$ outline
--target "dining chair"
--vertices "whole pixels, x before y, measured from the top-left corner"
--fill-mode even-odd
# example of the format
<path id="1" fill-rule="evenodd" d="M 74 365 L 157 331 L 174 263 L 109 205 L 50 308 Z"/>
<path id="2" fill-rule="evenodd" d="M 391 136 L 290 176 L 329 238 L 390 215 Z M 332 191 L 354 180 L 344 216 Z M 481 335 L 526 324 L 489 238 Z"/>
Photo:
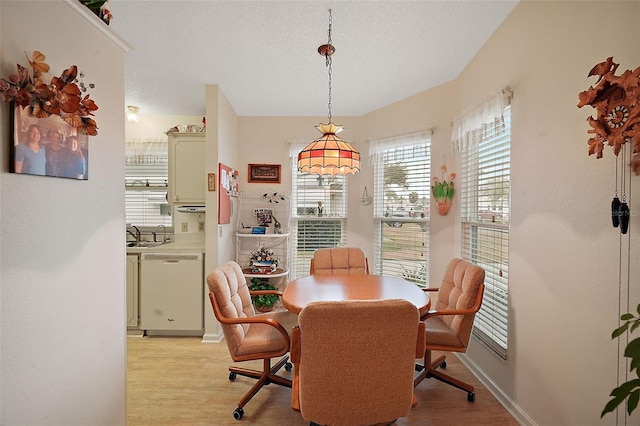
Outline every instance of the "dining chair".
<path id="1" fill-rule="evenodd" d="M 291 371 L 292 366 L 288 361 L 288 354 L 290 346 L 290 332 L 297 323 L 297 316 L 286 311 L 275 311 L 257 315 L 251 300 L 252 293 L 248 288 L 245 277 L 240 266 L 235 261 L 228 261 L 207 276 L 206 280 L 209 290 L 209 296 L 215 316 L 220 323 L 233 362 L 241 362 L 255 360 L 263 360 L 263 370 L 255 370 L 233 366 L 229 367 L 229 381 L 235 381 L 237 375 L 258 379 L 256 384 L 242 397 L 233 413 L 234 418 L 240 420 L 244 413 L 243 408 L 262 387 L 271 383 L 291 388 L 291 380 L 275 374 L 284 366 L 286 371 Z M 281 294 L 281 292 L 264 290 L 260 294 Z M 282 357 L 272 367 L 271 358 Z"/>
<path id="2" fill-rule="evenodd" d="M 291 360 L 294 365 L 292 396 L 292 408 L 300 412 L 303 418 L 313 424 L 332 425 L 369 425 L 383 422 L 387 424 L 401 417 L 405 417 L 416 403 L 413 383 L 415 359 L 424 355 L 424 324 L 419 321 L 419 312 L 412 303 L 399 299 L 383 300 L 360 300 L 310 303 L 299 313 L 299 324 L 292 332 Z"/>
<path id="3" fill-rule="evenodd" d="M 461 353 L 466 352 L 473 326 L 474 319 L 482 304 L 484 285 L 485 271 L 481 267 L 458 258 L 453 258 L 446 267 L 443 279 L 439 288 L 428 288 L 424 291 L 437 291 L 437 302 L 432 305 L 435 309 L 430 310 L 421 317 L 426 327 L 426 345 L 423 365 L 417 364 L 418 374 L 415 379 L 416 386 L 426 378 L 434 378 L 463 390 L 467 391 L 467 397 L 470 402 L 475 402 L 474 387 L 453 377 L 446 374 L 437 368 L 446 368 L 446 356 L 441 356 L 432 361 L 432 351 L 457 352 Z"/>
<path id="4" fill-rule="evenodd" d="M 356 274 L 369 274 L 368 260 L 363 252 L 360 248 L 352 247 L 337 247 L 335 248 L 325 248 L 316 250 L 313 255 L 310 265 L 310 275 L 316 275 Z"/>

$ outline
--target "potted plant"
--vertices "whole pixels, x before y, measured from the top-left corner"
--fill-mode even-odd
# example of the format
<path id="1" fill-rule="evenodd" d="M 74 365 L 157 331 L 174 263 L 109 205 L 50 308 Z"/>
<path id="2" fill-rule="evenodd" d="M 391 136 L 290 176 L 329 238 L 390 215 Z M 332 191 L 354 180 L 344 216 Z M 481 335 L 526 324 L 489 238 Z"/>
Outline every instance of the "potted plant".
<path id="1" fill-rule="evenodd" d="M 613 411 L 626 400 L 627 410 L 629 415 L 636 409 L 640 400 L 640 336 L 628 342 L 623 355 L 631 360 L 629 366 L 630 372 L 635 372 L 635 377 L 615 388 L 610 394 L 613 398 L 607 403 L 601 414 L 601 418 L 606 414 Z M 612 339 L 619 337 L 628 331 L 631 333 L 640 326 L 640 305 L 637 306 L 638 317 L 630 313 L 625 314 L 621 316 L 621 320 L 626 322 L 612 332 Z"/>
<path id="2" fill-rule="evenodd" d="M 433 183 L 431 187 L 433 196 L 436 202 L 439 215 L 445 215 L 448 213 L 454 193 L 454 185 L 455 173 L 451 173 L 448 180 L 443 177 L 447 171 L 446 165 L 441 165 L 441 179 L 434 176 Z"/>
<path id="3" fill-rule="evenodd" d="M 251 284 L 249 288 L 252 295 L 252 301 L 257 311 L 262 312 L 270 312 L 278 301 L 281 293 L 279 291 L 276 287 L 269 283 L 268 278 L 251 278 Z"/>

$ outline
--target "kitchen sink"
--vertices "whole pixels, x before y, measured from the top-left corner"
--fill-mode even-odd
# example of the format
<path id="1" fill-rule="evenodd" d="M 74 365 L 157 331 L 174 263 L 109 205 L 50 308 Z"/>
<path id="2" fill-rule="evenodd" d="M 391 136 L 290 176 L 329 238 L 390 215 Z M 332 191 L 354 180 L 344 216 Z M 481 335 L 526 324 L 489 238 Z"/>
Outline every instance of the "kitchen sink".
<path id="1" fill-rule="evenodd" d="M 166 244 L 165 242 L 140 241 L 129 241 L 126 243 L 126 247 L 139 248 L 151 248 Z"/>

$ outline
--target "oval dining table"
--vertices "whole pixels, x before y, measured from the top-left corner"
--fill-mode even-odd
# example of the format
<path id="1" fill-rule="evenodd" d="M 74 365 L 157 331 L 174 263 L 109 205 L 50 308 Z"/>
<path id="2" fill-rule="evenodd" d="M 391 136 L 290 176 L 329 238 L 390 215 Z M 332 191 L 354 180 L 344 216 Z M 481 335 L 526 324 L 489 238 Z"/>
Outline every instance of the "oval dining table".
<path id="1" fill-rule="evenodd" d="M 282 303 L 287 310 L 296 314 L 300 313 L 304 307 L 310 303 L 320 301 L 369 300 L 404 299 L 414 304 L 418 309 L 421 316 L 430 308 L 430 300 L 427 293 L 413 283 L 400 278 L 380 275 L 311 275 L 291 281 L 284 290 L 282 298 Z"/>

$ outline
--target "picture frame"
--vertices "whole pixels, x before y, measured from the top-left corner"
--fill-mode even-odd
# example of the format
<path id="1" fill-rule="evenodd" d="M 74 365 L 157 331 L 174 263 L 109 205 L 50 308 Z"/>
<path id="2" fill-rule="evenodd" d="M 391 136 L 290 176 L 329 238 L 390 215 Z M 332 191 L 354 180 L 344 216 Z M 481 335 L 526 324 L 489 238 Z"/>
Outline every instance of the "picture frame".
<path id="1" fill-rule="evenodd" d="M 216 191 L 216 174 L 214 173 L 208 173 L 208 177 L 207 175 L 208 181 L 208 191 L 212 192 Z"/>
<path id="2" fill-rule="evenodd" d="M 11 173 L 34 175 L 82 180 L 88 180 L 88 135 L 67 123 L 58 115 L 53 114 L 47 117 L 41 118 L 33 116 L 27 108 L 22 108 L 19 104 L 11 102 L 11 137 L 9 169 Z M 39 148 L 36 153 L 35 147 Z"/>
<path id="3" fill-rule="evenodd" d="M 277 184 L 281 183 L 281 164 L 248 164 L 248 183 L 270 183 Z"/>

